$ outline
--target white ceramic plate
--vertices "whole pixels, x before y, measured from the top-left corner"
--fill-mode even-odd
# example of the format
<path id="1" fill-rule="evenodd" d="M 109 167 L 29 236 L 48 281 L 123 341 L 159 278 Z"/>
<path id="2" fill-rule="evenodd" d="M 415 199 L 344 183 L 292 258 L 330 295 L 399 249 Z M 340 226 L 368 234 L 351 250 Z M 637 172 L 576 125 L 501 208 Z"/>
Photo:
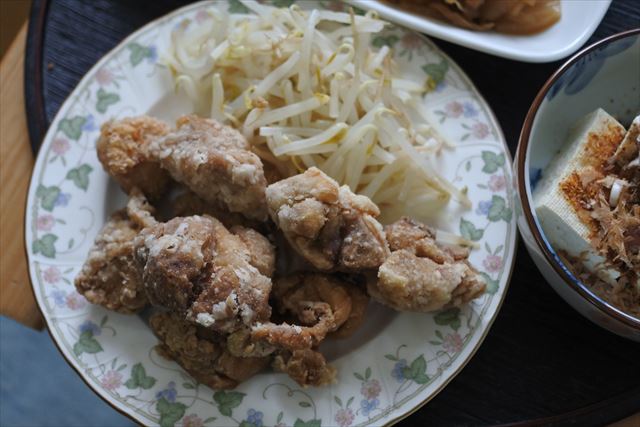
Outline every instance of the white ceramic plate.
<path id="1" fill-rule="evenodd" d="M 396 58 L 400 68 L 409 78 L 438 81 L 437 89 L 424 98 L 432 119 L 451 139 L 459 141 L 458 148 L 445 153 L 437 168 L 459 186 L 468 185 L 473 208 L 467 211 L 453 203 L 436 225 L 478 241 L 480 248 L 472 252 L 471 261 L 487 278 L 489 293 L 460 310 L 454 309 L 433 315 L 397 313 L 372 303 L 365 327 L 349 340 L 323 344 L 322 350 L 339 370 L 337 383 L 328 387 L 302 389 L 285 375 L 268 372 L 257 375 L 233 391 L 217 392 L 197 383 L 176 364 L 163 359 L 154 350 L 156 339 L 142 317 L 121 315 L 87 303 L 71 285 L 96 235 L 109 214 L 126 203 L 124 195 L 102 170 L 94 146 L 100 123 L 110 118 L 149 113 L 170 120 L 189 111 L 189 102 L 176 95 L 168 71 L 156 65 L 157 55 L 165 48 L 171 28 L 184 19 L 207 20 L 206 7 L 230 8 L 240 12 L 243 6 L 236 2 L 197 3 L 177 11 L 142 28 L 104 57 L 83 79 L 60 109 L 40 149 L 29 190 L 26 218 L 26 239 L 33 290 L 52 336 L 65 358 L 94 391 L 116 408 L 144 425 L 219 426 L 258 426 L 382 425 L 402 418 L 433 397 L 463 368 L 482 342 L 503 300 L 513 264 L 516 240 L 511 164 L 502 133 L 489 107 L 462 71 L 427 39 L 395 26 L 373 40 L 373 44 L 396 43 Z M 315 7 L 341 8 L 343 4 L 323 2 Z"/>
<path id="2" fill-rule="evenodd" d="M 480 32 L 463 29 L 437 20 L 399 9 L 392 5 L 376 0 L 352 0 L 349 2 L 361 8 L 375 10 L 382 17 L 398 24 L 447 41 L 494 55 L 521 61 L 537 63 L 554 61 L 565 57 L 573 53 L 582 46 L 593 33 L 603 18 L 612 0 L 561 0 L 561 20 L 542 33 L 525 36 L 519 36 L 489 32 Z"/>

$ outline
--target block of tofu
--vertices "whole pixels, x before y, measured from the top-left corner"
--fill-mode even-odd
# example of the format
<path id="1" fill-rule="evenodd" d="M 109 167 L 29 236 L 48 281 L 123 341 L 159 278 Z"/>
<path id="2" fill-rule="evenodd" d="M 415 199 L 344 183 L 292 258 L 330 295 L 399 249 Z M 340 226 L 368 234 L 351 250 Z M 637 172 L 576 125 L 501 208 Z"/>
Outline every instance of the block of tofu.
<path id="1" fill-rule="evenodd" d="M 636 159 L 640 156 L 640 114 L 632 122 L 623 140 L 617 149 L 613 157 L 614 161 L 618 166 L 623 167 Z"/>
<path id="2" fill-rule="evenodd" d="M 576 172 L 588 166 L 602 173 L 609 158 L 614 154 L 625 135 L 625 128 L 602 109 L 598 109 L 581 119 L 572 130 L 561 150 L 543 171 L 541 179 L 533 193 L 533 199 L 538 219 L 547 239 L 556 250 L 563 250 L 574 257 L 583 257 L 585 266 L 592 271 L 599 271 L 602 279 L 611 282 L 619 276 L 615 271 L 603 269 L 601 265 L 605 260 L 590 243 L 591 238 L 595 231 L 596 225 L 586 211 L 582 208 L 586 195 L 581 193 L 582 187 L 581 182 Z"/>

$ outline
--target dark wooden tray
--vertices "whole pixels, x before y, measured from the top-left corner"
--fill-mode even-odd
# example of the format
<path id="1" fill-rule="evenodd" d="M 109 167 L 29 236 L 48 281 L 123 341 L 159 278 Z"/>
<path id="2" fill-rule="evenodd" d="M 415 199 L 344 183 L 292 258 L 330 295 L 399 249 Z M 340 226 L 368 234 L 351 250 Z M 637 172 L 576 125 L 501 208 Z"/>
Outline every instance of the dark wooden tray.
<path id="1" fill-rule="evenodd" d="M 640 410 L 640 346 L 609 333 L 592 324 L 567 305 L 550 287 L 535 267 L 524 246 L 520 245 L 510 289 L 496 321 L 482 346 L 467 366 L 438 396 L 398 425 L 498 425 L 503 424 L 600 425 L 620 419 Z M 183 0 L 34 0 L 26 50 L 25 84 L 27 111 L 32 146 L 36 151 L 57 110 L 80 79 L 97 60 L 130 33 L 146 23 L 188 2 Z M 523 119 L 537 91 L 560 63 L 526 64 L 499 58 L 437 40 L 437 44 L 464 69 L 490 104 L 499 119 L 512 153 L 514 153 Z M 638 0 L 614 0 L 603 21 L 588 44 L 618 32 L 640 26 L 640 6 Z"/>

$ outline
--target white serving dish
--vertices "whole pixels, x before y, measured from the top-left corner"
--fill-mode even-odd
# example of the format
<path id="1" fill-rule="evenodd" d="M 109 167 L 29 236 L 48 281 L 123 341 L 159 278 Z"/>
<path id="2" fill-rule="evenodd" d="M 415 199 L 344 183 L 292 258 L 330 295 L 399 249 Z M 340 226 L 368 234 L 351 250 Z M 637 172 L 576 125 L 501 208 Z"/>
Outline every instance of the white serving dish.
<path id="1" fill-rule="evenodd" d="M 427 17 L 401 9 L 381 1 L 371 0 L 349 0 L 351 4 L 366 9 L 375 10 L 382 17 L 398 24 L 447 41 L 494 55 L 524 62 L 541 63 L 554 61 L 569 56 L 580 48 L 593 33 L 603 18 L 612 0 L 561 0 L 561 20 L 548 29 L 538 34 L 520 36 L 490 32 L 481 32 L 464 29 Z"/>

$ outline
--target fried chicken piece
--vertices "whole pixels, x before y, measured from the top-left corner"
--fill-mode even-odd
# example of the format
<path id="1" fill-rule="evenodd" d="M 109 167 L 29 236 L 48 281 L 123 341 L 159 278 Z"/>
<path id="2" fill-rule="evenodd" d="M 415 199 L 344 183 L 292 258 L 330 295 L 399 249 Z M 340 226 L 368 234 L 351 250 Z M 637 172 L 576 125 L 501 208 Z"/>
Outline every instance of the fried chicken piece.
<path id="1" fill-rule="evenodd" d="M 155 142 L 150 149 L 152 153 L 175 180 L 184 184 L 201 198 L 211 203 L 222 203 L 229 211 L 241 213 L 249 218 L 263 220 L 267 218 L 265 195 L 266 181 L 261 160 L 249 150 L 249 145 L 245 138 L 236 130 L 212 120 L 191 115 L 180 117 L 177 121 L 177 129 Z"/>
<path id="2" fill-rule="evenodd" d="M 378 268 L 389 254 L 383 228 L 375 218 L 380 214 L 377 206 L 366 197 L 352 193 L 347 186 L 339 187 L 338 183 L 313 166 L 303 173 L 278 182 L 267 187 L 266 194 L 270 216 L 283 233 L 294 249 L 315 267 L 321 270 L 357 271 Z"/>
<path id="3" fill-rule="evenodd" d="M 368 284 L 369 295 L 380 302 L 400 311 L 414 311 L 427 312 L 449 307 L 458 307 L 481 295 L 485 289 L 485 283 L 481 276 L 467 261 L 468 252 L 441 247 L 434 240 L 434 234 L 429 228 L 422 224 L 407 218 L 403 218 L 397 222 L 386 227 L 385 231 L 392 251 L 390 257 L 379 267 L 377 280 L 371 280 Z"/>
<path id="4" fill-rule="evenodd" d="M 207 216 L 175 217 L 169 221 L 144 229 L 136 239 L 136 258 L 143 273 L 144 286 L 152 304 L 177 312 L 196 322 L 219 332 L 230 332 L 244 324 L 249 326 L 256 322 L 268 321 L 271 312 L 268 299 L 272 284 L 269 278 L 261 274 L 257 267 L 251 264 L 251 249 L 237 236 L 228 231 L 217 219 Z"/>
<path id="5" fill-rule="evenodd" d="M 191 192 L 186 192 L 177 197 L 173 203 L 173 212 L 175 216 L 208 215 L 217 219 L 235 235 L 237 235 L 247 246 L 249 250 L 252 264 L 265 276 L 271 277 L 275 269 L 275 248 L 267 238 L 255 229 L 265 229 L 264 225 L 255 221 L 249 220 L 245 217 L 237 213 L 230 212 L 224 208 L 216 206 L 203 200 Z"/>
<path id="6" fill-rule="evenodd" d="M 169 180 L 169 176 L 152 157 L 149 152 L 149 148 L 154 140 L 163 136 L 169 132 L 169 126 L 160 120 L 147 116 L 135 117 L 109 121 L 102 125 L 100 136 L 96 144 L 97 155 L 106 172 L 115 179 L 125 192 L 129 193 L 134 186 L 140 188 L 144 194 L 153 199 L 159 198 L 164 192 Z"/>
<path id="7" fill-rule="evenodd" d="M 326 337 L 327 333 L 336 329 L 333 313 L 329 304 L 322 302 L 300 302 L 298 309 L 298 315 L 302 320 L 300 321 L 311 326 L 301 326 L 287 323 L 277 324 L 269 322 L 263 323 L 259 323 L 252 328 L 252 333 L 251 340 L 256 342 L 263 341 L 277 348 L 283 348 L 291 350 L 300 349 L 306 349 L 317 346 Z"/>
<path id="8" fill-rule="evenodd" d="M 286 373 L 300 385 L 304 387 L 309 385 L 320 386 L 335 383 L 336 369 L 332 366 L 327 364 L 326 360 L 320 352 L 310 349 L 303 349 L 290 352 L 283 352 L 277 355 L 272 364 L 273 368 L 278 371 Z"/>
<path id="9" fill-rule="evenodd" d="M 265 342 L 276 348 L 283 348 L 289 350 L 307 349 L 318 346 L 328 334 L 334 333 L 336 337 L 344 337 L 349 335 L 359 327 L 362 322 L 368 299 L 364 293 L 355 285 L 326 274 L 314 273 L 304 273 L 276 279 L 272 293 L 278 310 L 289 322 L 278 324 L 271 322 L 257 325 L 252 328 L 251 342 Z"/>
<path id="10" fill-rule="evenodd" d="M 241 327 L 236 330 L 227 336 L 227 340 L 226 342 L 227 348 L 231 354 L 237 357 L 261 357 L 269 355 L 276 351 L 276 347 L 263 340 L 253 340 L 251 329 L 247 327 Z"/>
<path id="11" fill-rule="evenodd" d="M 364 323 L 365 315 L 369 302 L 369 295 L 356 284 L 348 284 L 345 288 L 347 291 L 351 300 L 351 310 L 345 322 L 336 330 L 328 334 L 327 337 L 333 339 L 341 339 L 350 337 Z"/>
<path id="12" fill-rule="evenodd" d="M 255 220 L 250 220 L 241 213 L 231 212 L 226 208 L 217 203 L 211 203 L 204 200 L 191 191 L 186 191 L 175 198 L 171 203 L 173 216 L 209 215 L 219 220 L 225 227 L 230 228 L 237 225 L 261 230 L 264 229 L 263 223 Z"/>
<path id="13" fill-rule="evenodd" d="M 176 361 L 194 378 L 199 382 L 205 384 L 214 389 L 228 389 L 236 387 L 239 383 L 251 377 L 268 366 L 271 361 L 271 357 L 245 358 L 238 358 L 231 355 L 225 347 L 223 339 L 215 340 L 209 338 L 210 334 L 202 333 L 198 326 L 184 320 L 181 316 L 171 313 L 156 313 L 149 318 L 151 327 L 161 342 L 156 348 L 159 354 L 168 359 Z"/>
<path id="14" fill-rule="evenodd" d="M 134 313 L 142 309 L 149 303 L 142 284 L 142 276 L 136 265 L 134 257 L 134 240 L 140 231 L 146 225 L 140 221 L 141 217 L 147 215 L 152 218 L 153 209 L 140 194 L 138 190 L 134 189 L 137 196 L 131 198 L 127 209 L 119 210 L 112 215 L 99 233 L 80 272 L 75 280 L 76 289 L 91 303 L 101 305 L 108 309 L 124 313 Z"/>
<path id="15" fill-rule="evenodd" d="M 141 229 L 153 226 L 158 222 L 154 216 L 155 212 L 155 208 L 150 204 L 145 196 L 139 188 L 133 187 L 130 192 L 126 209 L 128 217 Z"/>
<path id="16" fill-rule="evenodd" d="M 254 229 L 241 226 L 233 226 L 228 230 L 233 234 L 237 236 L 246 246 L 249 252 L 249 263 L 258 269 L 261 274 L 268 277 L 272 277 L 275 269 L 276 255 L 275 248 L 267 238 Z"/>

